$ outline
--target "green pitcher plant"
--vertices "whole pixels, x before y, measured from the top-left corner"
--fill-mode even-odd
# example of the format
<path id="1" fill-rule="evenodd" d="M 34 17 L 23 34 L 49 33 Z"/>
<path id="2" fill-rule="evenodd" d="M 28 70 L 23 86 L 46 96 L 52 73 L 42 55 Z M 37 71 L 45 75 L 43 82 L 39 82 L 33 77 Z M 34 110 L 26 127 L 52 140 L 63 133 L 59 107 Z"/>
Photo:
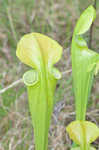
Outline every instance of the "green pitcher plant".
<path id="1" fill-rule="evenodd" d="M 39 33 L 31 33 L 24 35 L 19 42 L 17 46 L 16 56 L 25 64 L 31 67 L 31 69 L 24 74 L 23 77 L 24 82 L 27 87 L 29 103 L 30 113 L 31 111 L 32 122 L 34 130 L 35 145 L 35 149 L 38 150 L 47 150 L 48 144 L 48 133 L 50 124 L 51 116 L 53 109 L 54 99 L 54 94 L 57 80 L 61 78 L 61 74 L 54 66 L 54 64 L 58 62 L 61 57 L 62 53 L 62 48 L 57 42 L 50 38 L 46 36 Z"/>
<path id="2" fill-rule="evenodd" d="M 66 129 L 69 134 L 70 138 L 74 141 L 75 149 L 72 145 L 72 149 L 70 150 L 94 150 L 94 149 L 91 145 L 91 144 L 99 135 L 99 129 L 95 124 L 88 121 L 85 121 L 87 104 L 89 96 L 91 91 L 93 79 L 95 74 L 97 74 L 99 67 L 99 54 L 88 48 L 87 44 L 83 37 L 83 34 L 88 31 L 88 30 L 92 24 L 96 17 L 96 12 L 93 6 L 89 6 L 82 14 L 77 22 L 76 26 L 74 30 L 72 41 L 71 56 L 72 54 L 72 66 L 73 82 L 75 98 L 76 116 L 76 121 L 71 122 L 67 127 Z"/>
<path id="3" fill-rule="evenodd" d="M 74 121 L 69 124 L 66 129 L 69 134 L 70 138 L 79 146 L 75 146 L 77 147 L 70 149 L 73 150 L 95 150 L 95 148 L 91 146 L 91 143 L 95 141 L 98 136 L 99 138 L 99 129 L 94 123 L 87 121 L 82 121 L 76 120 L 78 121 Z"/>
<path id="4" fill-rule="evenodd" d="M 99 54 L 92 50 L 88 48 L 86 41 L 83 38 L 83 34 L 88 31 L 88 30 L 92 24 L 96 17 L 96 12 L 93 6 L 89 6 L 82 14 L 78 20 L 76 26 L 74 30 L 72 41 L 71 53 L 72 57 L 72 67 L 73 81 L 75 98 L 76 114 L 76 120 L 85 120 L 86 110 L 88 100 L 91 90 L 93 79 L 94 75 L 97 73 L 99 66 Z"/>

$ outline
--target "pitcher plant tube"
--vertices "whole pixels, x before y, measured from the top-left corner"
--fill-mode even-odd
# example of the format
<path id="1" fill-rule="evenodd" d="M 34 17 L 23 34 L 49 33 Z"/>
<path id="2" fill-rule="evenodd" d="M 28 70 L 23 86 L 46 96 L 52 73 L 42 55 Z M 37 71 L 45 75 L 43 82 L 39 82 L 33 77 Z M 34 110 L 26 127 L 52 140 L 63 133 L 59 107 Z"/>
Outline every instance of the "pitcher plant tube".
<path id="1" fill-rule="evenodd" d="M 88 100 L 91 90 L 93 79 L 94 75 L 97 73 L 99 66 L 99 54 L 92 50 L 88 48 L 86 41 L 83 38 L 83 34 L 88 31 L 88 30 L 92 24 L 96 17 L 96 12 L 93 6 L 89 6 L 82 14 L 77 22 L 76 26 L 74 30 L 72 41 L 71 56 L 72 54 L 72 67 L 73 81 L 75 98 L 76 112 L 76 120 L 85 120 L 86 110 Z"/>
<path id="2" fill-rule="evenodd" d="M 70 138 L 73 140 L 75 147 L 72 146 L 71 150 L 94 150 L 96 149 L 92 147 L 91 144 L 99 135 L 99 129 L 94 123 L 87 121 L 85 121 L 86 114 L 86 110 L 88 99 L 90 94 L 93 81 L 94 75 L 97 74 L 99 67 L 99 54 L 88 48 L 86 41 L 83 38 L 83 34 L 88 31 L 93 21 L 95 20 L 96 16 L 96 12 L 93 6 L 89 6 L 82 14 L 77 22 L 76 26 L 74 30 L 72 41 L 72 47 L 71 51 L 72 59 L 72 67 L 73 81 L 75 98 L 76 114 L 76 121 L 71 122 L 67 127 L 66 129 L 69 134 Z"/>
<path id="3" fill-rule="evenodd" d="M 47 150 L 48 144 L 48 133 L 50 124 L 51 116 L 53 109 L 54 100 L 53 99 L 57 80 L 61 78 L 61 74 L 54 66 L 54 64 L 58 62 L 61 57 L 62 53 L 62 48 L 57 42 L 50 38 L 46 36 L 39 33 L 29 33 L 31 34 L 24 35 L 17 45 L 17 49 L 16 54 L 19 59 L 25 64 L 31 67 L 31 70 L 27 71 L 23 76 L 23 78 L 24 82 L 27 87 L 29 103 L 30 113 L 31 111 L 32 120 L 34 131 L 35 145 L 35 149 L 38 150 Z"/>

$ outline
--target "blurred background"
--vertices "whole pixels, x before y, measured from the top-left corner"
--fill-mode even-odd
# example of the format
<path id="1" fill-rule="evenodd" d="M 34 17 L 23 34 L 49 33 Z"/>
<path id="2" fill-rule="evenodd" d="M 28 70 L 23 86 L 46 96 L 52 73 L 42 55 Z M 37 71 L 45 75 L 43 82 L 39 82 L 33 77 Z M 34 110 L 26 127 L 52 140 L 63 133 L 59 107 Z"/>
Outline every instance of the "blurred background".
<path id="1" fill-rule="evenodd" d="M 97 12 L 97 17 L 95 21 L 91 30 L 86 33 L 85 38 L 89 46 L 96 51 L 99 52 L 99 0 L 96 0 L 96 5 L 94 0 L 0 0 L 0 150 L 34 150 L 34 144 L 33 131 L 32 127 L 30 114 L 28 106 L 27 95 L 26 87 L 20 81 L 24 72 L 29 69 L 28 67 L 23 64 L 17 59 L 16 54 L 16 47 L 17 43 L 24 34 L 32 32 L 39 32 L 47 35 L 58 41 L 63 47 L 63 54 L 62 58 L 58 64 L 56 65 L 63 74 L 62 80 L 58 81 L 56 90 L 55 99 L 56 105 L 55 103 L 54 112 L 52 118 L 51 125 L 49 133 L 49 150 L 69 150 L 72 143 L 67 134 L 65 130 L 66 125 L 71 121 L 75 119 L 74 106 L 74 95 L 72 83 L 72 75 L 71 66 L 70 51 L 72 36 L 74 27 L 76 22 L 83 10 L 89 6 L 90 4 L 95 5 Z M 99 125 L 99 73 L 95 78 L 91 96 L 88 104 L 88 110 L 87 119 L 92 121 Z M 94 144 L 98 150 L 99 148 L 99 139 Z M 10 85 L 13 88 L 5 89 L 5 88 Z"/>

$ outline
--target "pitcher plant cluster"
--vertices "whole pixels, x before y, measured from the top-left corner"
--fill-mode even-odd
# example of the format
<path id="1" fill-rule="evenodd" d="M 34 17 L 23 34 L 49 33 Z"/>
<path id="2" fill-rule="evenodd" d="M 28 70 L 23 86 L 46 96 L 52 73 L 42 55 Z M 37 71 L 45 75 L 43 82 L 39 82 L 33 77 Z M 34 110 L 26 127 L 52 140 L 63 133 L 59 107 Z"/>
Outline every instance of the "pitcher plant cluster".
<path id="1" fill-rule="evenodd" d="M 62 55 L 62 46 L 52 39 L 42 34 L 38 33 L 30 33 L 23 36 L 19 42 L 17 46 L 16 56 L 25 64 L 32 68 L 23 74 L 23 79 L 24 83 L 27 87 L 29 103 L 29 107 L 31 114 L 32 122 L 34 130 L 35 146 L 35 150 L 48 150 L 48 133 L 50 125 L 51 116 L 53 111 L 54 103 L 54 96 L 57 80 L 61 79 L 61 73 L 54 66 L 60 59 Z M 94 76 L 96 75 L 99 67 L 99 54 L 88 48 L 86 41 L 83 38 L 83 34 L 88 31 L 96 17 L 96 12 L 93 6 L 89 6 L 82 14 L 78 20 L 73 34 L 71 50 L 72 66 L 73 82 L 75 98 L 75 104 L 76 120 L 70 123 L 66 128 L 66 130 L 73 141 L 75 146 L 71 146 L 71 150 L 96 150 L 91 144 L 99 135 L 99 128 L 93 123 L 89 121 L 86 121 L 86 111 L 88 99 L 91 91 Z"/>

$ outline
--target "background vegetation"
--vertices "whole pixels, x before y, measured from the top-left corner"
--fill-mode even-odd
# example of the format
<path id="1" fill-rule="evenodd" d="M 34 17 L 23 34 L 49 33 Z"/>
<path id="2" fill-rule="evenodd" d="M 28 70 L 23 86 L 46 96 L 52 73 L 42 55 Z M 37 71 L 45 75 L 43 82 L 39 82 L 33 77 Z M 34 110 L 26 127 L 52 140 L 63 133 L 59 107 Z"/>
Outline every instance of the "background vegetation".
<path id="1" fill-rule="evenodd" d="M 83 10 L 90 4 L 94 4 L 94 0 L 33 0 L 0 0 L 0 90 L 6 87 L 22 77 L 24 71 L 28 69 L 25 65 L 21 64 L 19 60 L 16 57 L 16 46 L 21 36 L 27 33 L 32 32 L 39 32 L 47 35 L 53 38 L 59 42 L 64 48 L 62 60 L 56 65 L 62 72 L 63 76 L 62 80 L 58 82 L 56 91 L 55 100 L 56 102 L 54 112 L 52 117 L 52 121 L 49 134 L 49 150 L 69 150 L 71 143 L 65 131 L 65 127 L 72 119 L 73 121 L 75 116 L 74 109 L 74 95 L 72 83 L 71 61 L 70 58 L 70 49 L 73 29 L 78 18 Z M 0 94 L 0 150 L 34 150 L 34 141 L 32 136 L 33 134 L 31 122 L 30 113 L 28 107 L 27 95 L 26 88 L 23 84 L 24 83 L 20 83 L 15 86 L 11 88 Z M 94 86 L 93 84 L 92 94 L 88 103 L 88 112 L 87 119 L 99 124 L 99 73 L 95 79 Z M 96 51 L 99 52 L 99 0 L 97 0 L 96 9 L 97 7 L 97 18 L 93 26 L 93 30 L 92 35 L 90 31 L 84 36 L 89 44 L 90 42 L 90 33 L 93 40 L 91 43 L 91 47 Z M 99 145 L 99 139 L 94 144 Z M 95 148 L 99 149 L 99 146 Z"/>

